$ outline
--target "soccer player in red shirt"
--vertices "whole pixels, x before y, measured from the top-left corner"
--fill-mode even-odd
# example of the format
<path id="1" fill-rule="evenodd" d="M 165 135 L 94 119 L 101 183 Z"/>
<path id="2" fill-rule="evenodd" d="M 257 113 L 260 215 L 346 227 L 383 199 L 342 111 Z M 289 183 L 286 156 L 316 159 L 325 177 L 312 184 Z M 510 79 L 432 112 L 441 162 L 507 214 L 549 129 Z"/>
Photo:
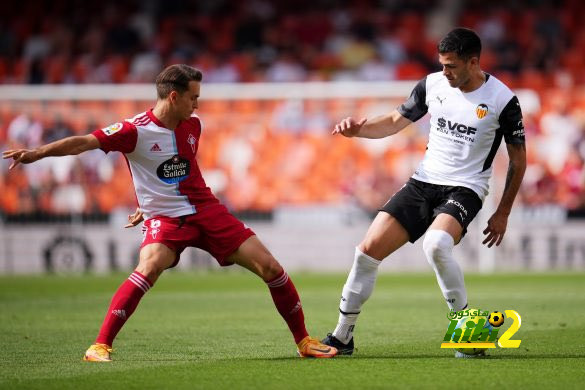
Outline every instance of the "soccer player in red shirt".
<path id="1" fill-rule="evenodd" d="M 305 327 L 303 311 L 299 296 L 292 281 L 278 262 L 250 229 L 228 212 L 206 186 L 195 158 L 202 132 L 202 125 L 198 116 L 193 113 L 198 107 L 202 72 L 187 65 L 170 65 L 157 76 L 156 85 L 158 98 L 154 108 L 132 118 L 95 131 L 89 135 L 69 137 L 32 150 L 22 149 L 3 151 L 3 158 L 14 159 L 9 169 L 20 163 L 28 164 L 49 156 L 76 155 L 85 151 L 101 148 L 105 152 L 118 151 L 124 154 L 131 172 L 139 208 L 135 214 L 129 217 L 129 226 L 134 226 L 144 219 L 145 233 L 136 269 L 115 293 L 96 340 L 85 353 L 84 361 L 111 361 L 110 355 L 114 338 L 134 311 L 142 297 L 154 284 L 163 271 L 176 265 L 183 250 L 187 247 L 196 247 L 208 251 L 223 266 L 237 264 L 250 270 L 265 281 L 278 311 L 286 322 L 296 341 L 298 356 L 328 358 L 336 355 L 336 348 L 325 345 L 308 335 Z"/>

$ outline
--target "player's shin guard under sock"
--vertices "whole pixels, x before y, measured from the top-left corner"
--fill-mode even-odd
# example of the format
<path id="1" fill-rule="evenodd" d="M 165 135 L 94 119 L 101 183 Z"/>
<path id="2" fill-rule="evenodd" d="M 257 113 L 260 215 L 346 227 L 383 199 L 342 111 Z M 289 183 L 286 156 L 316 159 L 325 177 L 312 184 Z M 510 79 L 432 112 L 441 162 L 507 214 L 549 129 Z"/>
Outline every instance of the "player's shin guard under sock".
<path id="1" fill-rule="evenodd" d="M 354 262 L 345 285 L 344 286 L 340 303 L 340 313 L 337 326 L 333 332 L 333 336 L 346 345 L 352 337 L 354 328 L 363 303 L 369 298 L 373 290 L 377 276 L 380 261 L 373 258 L 363 253 L 360 249 L 356 247 Z"/>
<path id="2" fill-rule="evenodd" d="M 127 280 L 123 282 L 114 295 L 107 313 L 96 340 L 96 343 L 106 344 L 112 346 L 113 340 L 127 320 L 135 310 L 140 300 L 152 285 L 148 279 L 136 271 L 134 271 Z"/>
<path id="3" fill-rule="evenodd" d="M 269 288 L 273 301 L 278 311 L 286 322 L 297 344 L 308 335 L 305 327 L 304 314 L 298 293 L 292 281 L 289 277 L 287 273 L 283 270 L 281 274 L 266 283 Z"/>
<path id="4" fill-rule="evenodd" d="M 467 305 L 467 297 L 463 274 L 459 265 L 453 257 L 454 240 L 450 234 L 441 230 L 429 230 L 426 234 L 423 243 L 423 249 L 426 256 L 427 260 L 432 267 L 436 274 L 437 280 L 446 301 L 450 309 L 461 310 Z"/>

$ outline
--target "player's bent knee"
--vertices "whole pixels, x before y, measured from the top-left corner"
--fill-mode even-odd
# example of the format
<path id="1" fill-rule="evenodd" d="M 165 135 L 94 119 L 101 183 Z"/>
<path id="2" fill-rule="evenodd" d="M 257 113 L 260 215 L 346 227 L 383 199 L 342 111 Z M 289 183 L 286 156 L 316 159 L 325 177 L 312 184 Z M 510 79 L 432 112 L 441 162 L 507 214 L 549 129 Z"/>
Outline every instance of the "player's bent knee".
<path id="1" fill-rule="evenodd" d="M 163 244 L 149 244 L 141 249 L 139 263 L 136 270 L 154 282 L 163 271 L 173 265 L 176 259 L 177 255 L 175 251 Z"/>
<path id="2" fill-rule="evenodd" d="M 279 275 L 282 271 L 282 267 L 279 263 L 273 256 L 268 249 L 263 246 L 257 238 L 252 237 L 247 241 L 233 254 L 228 259 L 229 261 L 239 265 L 251 271 L 260 277 L 265 281 L 268 281 Z"/>
<path id="3" fill-rule="evenodd" d="M 381 261 L 387 256 L 384 250 L 380 249 L 379 250 L 379 246 L 375 240 L 369 240 L 365 239 L 357 246 L 360 251 L 368 256 Z"/>
<path id="4" fill-rule="evenodd" d="M 437 258 L 440 251 L 440 247 L 436 241 L 429 240 L 425 238 L 423 242 L 423 250 L 425 254 L 427 259 L 433 259 Z"/>
<path id="5" fill-rule="evenodd" d="M 444 259 L 449 258 L 448 254 L 452 251 L 454 245 L 454 241 L 450 234 L 441 230 L 431 230 L 427 232 L 423 241 L 423 250 L 429 263 L 439 265 Z"/>
<path id="6" fill-rule="evenodd" d="M 156 281 L 156 280 L 162 273 L 166 268 L 161 264 L 155 260 L 151 259 L 141 259 L 136 269 L 139 272 L 152 282 Z"/>
<path id="7" fill-rule="evenodd" d="M 278 276 L 282 272 L 283 268 L 275 258 L 271 254 L 267 254 L 259 263 L 259 269 L 261 278 L 266 281 L 271 280 Z"/>
<path id="8" fill-rule="evenodd" d="M 173 264 L 174 258 L 167 256 L 163 256 L 157 253 L 153 253 L 146 256 L 141 256 L 139 263 L 136 269 L 139 272 L 147 278 L 153 283 L 154 283 L 159 276 L 168 268 Z"/>

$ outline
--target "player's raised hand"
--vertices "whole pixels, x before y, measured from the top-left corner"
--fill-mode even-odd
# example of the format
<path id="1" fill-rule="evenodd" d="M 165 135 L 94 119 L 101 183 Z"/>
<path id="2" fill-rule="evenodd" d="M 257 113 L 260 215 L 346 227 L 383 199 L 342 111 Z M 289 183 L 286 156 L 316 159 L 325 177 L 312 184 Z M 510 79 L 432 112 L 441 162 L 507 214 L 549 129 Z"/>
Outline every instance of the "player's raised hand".
<path id="1" fill-rule="evenodd" d="M 21 149 L 12 150 L 4 151 L 2 154 L 3 159 L 7 159 L 11 158 L 14 160 L 10 166 L 9 165 L 9 170 L 16 166 L 20 163 L 26 164 L 34 162 L 39 159 L 38 155 L 35 150 Z"/>
<path id="2" fill-rule="evenodd" d="M 491 217 L 488 221 L 488 225 L 482 233 L 487 236 L 482 243 L 490 248 L 495 244 L 499 246 L 503 238 L 506 231 L 507 223 L 507 216 L 496 212 Z"/>
<path id="3" fill-rule="evenodd" d="M 347 117 L 335 125 L 334 129 L 332 132 L 333 135 L 337 134 L 341 134 L 347 137 L 353 137 L 357 135 L 362 127 L 366 122 L 368 118 L 363 118 L 357 123 L 352 117 Z"/>
<path id="4" fill-rule="evenodd" d="M 134 214 L 128 215 L 128 219 L 129 223 L 124 226 L 124 228 L 130 228 L 135 226 L 144 220 L 143 213 L 140 209 L 141 208 L 137 208 Z"/>

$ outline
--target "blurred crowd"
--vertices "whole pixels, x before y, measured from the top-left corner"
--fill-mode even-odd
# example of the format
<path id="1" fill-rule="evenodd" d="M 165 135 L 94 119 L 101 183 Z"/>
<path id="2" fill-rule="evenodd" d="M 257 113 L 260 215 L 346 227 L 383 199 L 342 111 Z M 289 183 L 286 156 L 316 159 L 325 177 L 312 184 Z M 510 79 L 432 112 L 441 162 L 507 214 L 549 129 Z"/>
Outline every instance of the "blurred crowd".
<path id="1" fill-rule="evenodd" d="M 47 83 L 150 83 L 164 65 L 181 62 L 193 65 L 204 71 L 204 82 L 258 82 L 363 80 L 370 81 L 416 80 L 437 68 L 436 41 L 455 24 L 473 27 L 483 38 L 482 67 L 517 90 L 523 108 L 529 164 L 518 201 L 526 205 L 560 205 L 572 211 L 585 208 L 585 28 L 579 19 L 585 10 L 581 1 L 439 1 L 407 0 L 353 1 L 317 0 L 187 2 L 178 0 L 110 1 L 89 4 L 80 0 L 25 1 L 0 3 L 0 83 L 34 84 Z M 199 161 L 207 181 L 218 196 L 234 210 L 269 210 L 284 204 L 353 203 L 366 210 L 376 210 L 411 175 L 426 147 L 429 123 L 424 118 L 398 136 L 382 140 L 350 140 L 329 135 L 334 123 L 349 115 L 370 117 L 393 109 L 402 100 L 370 99 L 276 100 L 203 100 L 199 112 L 206 130 L 201 141 Z M 131 209 L 136 205 L 125 160 L 116 154 L 105 156 L 98 150 L 75 156 L 48 159 L 7 172 L 9 161 L 0 162 L 0 212 L 9 214 L 60 213 L 108 213 L 119 209 Z M 3 102 L 0 106 L 0 148 L 33 147 L 74 134 L 83 134 L 150 108 L 142 101 L 117 101 L 114 95 L 111 102 L 72 101 Z M 506 175 L 507 160 L 503 151 L 494 166 L 501 185 Z"/>
<path id="2" fill-rule="evenodd" d="M 581 21 L 585 6 L 581 0 L 484 1 L 476 0 L 305 0 L 195 1 L 173 0 L 106 0 L 94 3 L 81 0 L 24 0 L 1 2 L 0 7 L 0 83 L 150 83 L 163 66 L 174 63 L 187 63 L 203 69 L 207 82 L 273 82 L 319 80 L 374 80 L 417 79 L 437 68 L 436 42 L 443 34 L 457 24 L 476 29 L 484 41 L 482 63 L 485 70 L 496 74 L 514 87 L 542 88 L 555 85 L 564 87 L 585 81 L 585 27 Z"/>
<path id="3" fill-rule="evenodd" d="M 353 204 L 369 211 L 375 210 L 408 179 L 423 155 L 428 137 L 428 118 L 423 118 L 396 136 L 378 140 L 350 139 L 329 135 L 335 122 L 348 115 L 371 117 L 393 109 L 401 99 L 354 99 L 256 100 L 202 100 L 198 112 L 205 125 L 197 159 L 209 186 L 233 211 L 270 210 L 281 205 Z M 9 160 L 0 163 L 1 210 L 8 214 L 29 213 L 107 213 L 121 209 L 132 209 L 136 203 L 125 159 L 118 153 L 107 154 L 95 149 L 82 155 L 47 159 L 8 171 Z M 560 205 L 570 210 L 585 209 L 585 98 L 578 105 L 574 96 L 553 88 L 540 98 L 535 92 L 519 90 L 527 136 L 528 166 L 518 201 L 529 206 Z M 0 111 L 0 148 L 33 147 L 74 134 L 83 134 L 150 108 L 147 102 L 50 102 L 2 107 Z M 507 163 L 506 152 L 501 150 L 494 164 L 496 185 L 492 190 L 498 198 L 506 175 Z"/>

